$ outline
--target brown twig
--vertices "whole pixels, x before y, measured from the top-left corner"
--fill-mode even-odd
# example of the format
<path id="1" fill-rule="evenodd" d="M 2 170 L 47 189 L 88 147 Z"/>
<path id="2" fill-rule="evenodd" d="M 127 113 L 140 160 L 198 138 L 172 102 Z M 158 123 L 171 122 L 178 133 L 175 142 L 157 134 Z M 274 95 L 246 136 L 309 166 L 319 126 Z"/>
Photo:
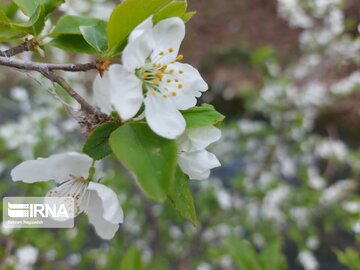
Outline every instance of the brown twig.
<path id="1" fill-rule="evenodd" d="M 11 67 L 24 70 L 36 71 L 40 72 L 46 70 L 60 70 L 74 72 L 83 72 L 88 71 L 93 69 L 97 69 L 98 64 L 96 63 L 74 64 L 58 64 L 44 63 L 24 61 L 16 59 L 7 58 L 7 57 L 0 56 L 0 65 Z"/>
<path id="2" fill-rule="evenodd" d="M 58 84 L 59 85 L 72 97 L 81 105 L 81 109 L 87 112 L 92 114 L 96 114 L 97 110 L 92 106 L 82 97 L 61 77 L 50 70 L 41 70 L 40 73 L 53 82 Z"/>
<path id="3" fill-rule="evenodd" d="M 32 40 L 25 40 L 25 41 L 17 46 L 4 51 L 1 51 L 0 49 L 0 56 L 5 57 L 10 57 L 26 51 L 30 51 L 40 44 L 36 41 Z"/>
<path id="4" fill-rule="evenodd" d="M 72 97 L 81 105 L 81 109 L 78 113 L 73 115 L 79 123 L 82 128 L 84 134 L 87 135 L 100 123 L 106 120 L 108 117 L 104 114 L 91 105 L 81 96 L 67 83 L 65 79 L 55 73 L 54 70 L 59 70 L 75 72 L 84 72 L 93 69 L 97 69 L 101 63 L 71 64 L 57 64 L 45 63 L 31 62 L 14 59 L 0 56 L 0 65 L 14 68 L 22 70 L 33 71 L 37 71 L 54 83 L 60 86 Z"/>

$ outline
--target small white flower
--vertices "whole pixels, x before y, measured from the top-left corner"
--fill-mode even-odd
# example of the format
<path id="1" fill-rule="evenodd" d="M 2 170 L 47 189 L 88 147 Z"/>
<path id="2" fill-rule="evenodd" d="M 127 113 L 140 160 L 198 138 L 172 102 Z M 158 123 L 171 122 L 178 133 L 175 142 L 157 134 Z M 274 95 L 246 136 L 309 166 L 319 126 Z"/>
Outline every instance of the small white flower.
<path id="1" fill-rule="evenodd" d="M 298 258 L 299 262 L 301 263 L 305 270 L 316 270 L 319 268 L 319 264 L 316 258 L 311 251 L 307 250 L 303 250 L 299 253 Z"/>
<path id="2" fill-rule="evenodd" d="M 182 55 L 178 55 L 179 48 L 185 34 L 185 23 L 179 18 L 165 19 L 153 26 L 151 17 L 132 31 L 128 43 L 122 54 L 122 65 L 116 64 L 112 65 L 102 78 L 98 76 L 95 80 L 93 85 L 95 101 L 103 112 L 110 113 L 113 109 L 119 113 L 120 117 L 124 120 L 132 119 L 144 104 L 145 117 L 151 129 L 160 136 L 170 139 L 175 139 L 184 132 L 186 124 L 182 114 L 178 111 L 188 109 L 196 105 L 196 98 L 201 96 L 201 93 L 207 90 L 208 86 L 196 69 L 189 65 L 178 62 L 183 59 Z"/>
<path id="3" fill-rule="evenodd" d="M 87 213 L 90 223 L 92 223 L 98 235 L 105 239 L 111 239 L 119 228 L 119 223 L 123 223 L 123 212 L 118 200 L 117 196 L 113 190 L 101 184 L 88 180 L 89 176 L 89 170 L 92 165 L 92 160 L 89 156 L 82 154 L 70 152 L 66 153 L 53 155 L 47 158 L 40 158 L 23 162 L 14 168 L 11 172 L 12 181 L 22 181 L 29 183 L 52 180 L 56 181 L 59 185 L 48 192 L 47 196 L 64 197 L 73 197 L 75 201 L 75 216 L 83 212 Z"/>
<path id="4" fill-rule="evenodd" d="M 210 169 L 220 166 L 220 163 L 215 155 L 205 150 L 205 148 L 214 142 L 220 139 L 221 135 L 221 131 L 217 128 L 212 126 L 206 126 L 208 127 L 194 128 L 187 129 L 185 133 L 178 139 L 179 148 L 178 161 L 180 167 L 184 173 L 188 175 L 192 179 L 205 179 L 209 177 L 210 173 Z"/>
<path id="5" fill-rule="evenodd" d="M 32 267 L 36 262 L 38 258 L 39 253 L 38 249 L 30 245 L 27 245 L 16 250 L 16 254 L 17 262 L 15 269 L 20 270 L 33 269 Z"/>

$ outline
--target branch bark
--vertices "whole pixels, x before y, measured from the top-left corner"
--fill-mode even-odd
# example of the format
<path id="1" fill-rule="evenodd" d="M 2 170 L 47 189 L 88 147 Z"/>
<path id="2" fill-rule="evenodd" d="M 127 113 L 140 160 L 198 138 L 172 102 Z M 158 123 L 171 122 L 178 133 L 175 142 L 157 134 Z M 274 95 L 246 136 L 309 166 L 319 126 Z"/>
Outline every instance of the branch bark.
<path id="1" fill-rule="evenodd" d="M 30 51 L 40 44 L 36 41 L 32 40 L 25 40 L 25 41 L 17 46 L 4 51 L 1 51 L 0 49 L 0 56 L 5 57 L 10 57 L 26 51 Z"/>
<path id="2" fill-rule="evenodd" d="M 88 71 L 93 69 L 97 69 L 97 63 L 74 64 L 56 64 L 46 63 L 32 62 L 14 59 L 9 58 L 1 56 L 0 57 L 0 65 L 11 67 L 24 70 L 35 71 L 41 72 L 45 70 L 60 70 L 72 72 L 83 72 Z"/>
<path id="3" fill-rule="evenodd" d="M 60 86 L 72 97 L 81 105 L 81 110 L 74 116 L 82 128 L 83 132 L 87 135 L 100 123 L 109 118 L 104 114 L 91 105 L 81 96 L 67 83 L 65 79 L 55 73 L 54 70 L 59 70 L 75 72 L 83 72 L 94 69 L 98 69 L 98 63 L 72 64 L 55 64 L 47 63 L 31 62 L 14 59 L 0 56 L 0 65 L 14 68 L 22 70 L 35 71 L 40 73 L 54 83 Z"/>

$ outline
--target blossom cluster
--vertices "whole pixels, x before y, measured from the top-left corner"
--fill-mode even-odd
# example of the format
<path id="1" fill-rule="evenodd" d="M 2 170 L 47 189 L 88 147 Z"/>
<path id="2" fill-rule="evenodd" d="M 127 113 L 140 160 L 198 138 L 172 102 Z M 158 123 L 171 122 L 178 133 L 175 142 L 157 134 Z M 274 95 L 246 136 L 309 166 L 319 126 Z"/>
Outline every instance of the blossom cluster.
<path id="1" fill-rule="evenodd" d="M 188 175 L 190 179 L 207 179 L 210 174 L 210 169 L 221 166 L 215 155 L 205 150 L 208 146 L 219 139 L 221 135 L 220 130 L 213 126 L 186 129 L 186 123 L 181 111 L 190 109 L 196 105 L 198 97 L 207 90 L 208 86 L 199 73 L 194 67 L 180 62 L 184 58 L 179 53 L 180 45 L 185 35 L 185 24 L 182 19 L 176 17 L 165 19 L 154 25 L 150 17 L 134 29 L 128 39 L 128 43 L 122 53 L 122 64 L 112 64 L 103 76 L 98 75 L 93 84 L 95 102 L 102 112 L 111 115 L 115 112 L 120 118 L 122 123 L 145 120 L 154 133 L 162 137 L 171 140 L 176 140 L 178 144 L 178 163 L 183 172 Z M 23 181 L 29 183 L 41 181 L 53 180 L 59 185 L 47 192 L 47 196 L 54 196 L 73 197 L 75 201 L 75 217 L 83 212 L 87 214 L 98 235 L 106 240 L 112 238 L 123 221 L 123 212 L 115 192 L 111 189 L 104 185 L 93 181 L 95 176 L 91 172 L 96 169 L 98 163 L 85 154 L 68 152 L 34 160 L 25 161 L 14 168 L 11 173 L 13 181 Z"/>

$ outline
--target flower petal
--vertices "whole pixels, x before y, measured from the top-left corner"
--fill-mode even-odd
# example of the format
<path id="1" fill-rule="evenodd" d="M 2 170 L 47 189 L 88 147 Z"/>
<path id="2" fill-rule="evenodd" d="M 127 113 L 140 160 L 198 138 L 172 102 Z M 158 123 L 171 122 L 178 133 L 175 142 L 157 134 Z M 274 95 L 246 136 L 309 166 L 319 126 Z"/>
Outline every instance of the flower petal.
<path id="1" fill-rule="evenodd" d="M 94 102 L 100 109 L 103 113 L 110 114 L 112 110 L 111 106 L 110 97 L 110 79 L 109 72 L 105 72 L 103 76 L 97 75 L 93 83 L 93 90 L 94 98 L 93 96 Z"/>
<path id="2" fill-rule="evenodd" d="M 116 193 L 111 189 L 101 184 L 93 182 L 90 182 L 88 188 L 89 196 L 88 205 L 86 209 L 90 222 L 95 228 L 96 233 L 103 239 L 109 239 L 113 238 L 115 234 L 119 227 L 119 223 L 123 223 L 123 212 L 118 200 Z"/>
<path id="3" fill-rule="evenodd" d="M 177 17 L 166 19 L 161 21 L 154 26 L 152 33 L 155 44 L 154 49 L 151 58 L 154 62 L 169 63 L 175 59 L 176 59 L 181 43 L 184 38 L 185 34 L 185 26 L 184 21 Z M 164 54 L 162 57 L 160 54 L 162 51 Z"/>
<path id="4" fill-rule="evenodd" d="M 152 31 L 147 31 L 149 32 L 144 31 L 144 32 L 132 41 L 129 41 L 122 54 L 122 63 L 128 71 L 133 72 L 138 68 L 145 66 L 145 60 L 150 56 L 152 51 L 154 47 L 154 43 L 152 37 Z"/>
<path id="5" fill-rule="evenodd" d="M 152 16 L 151 16 L 145 20 L 134 29 L 131 33 L 129 37 L 128 42 L 132 42 L 137 38 L 143 34 L 143 33 L 151 31 L 153 26 L 152 20 Z"/>
<path id="6" fill-rule="evenodd" d="M 111 102 L 115 109 L 123 120 L 127 120 L 131 118 L 136 115 L 140 108 L 143 101 L 142 82 L 132 73 L 126 70 L 123 66 L 119 65 L 112 65 L 108 71 L 111 81 L 110 88 L 110 92 Z"/>
<path id="7" fill-rule="evenodd" d="M 186 130 L 186 135 L 190 141 L 191 149 L 187 150 L 188 151 L 204 150 L 206 147 L 220 139 L 221 135 L 221 130 L 213 126 L 207 126 L 205 127 L 197 128 L 193 128 Z"/>
<path id="8" fill-rule="evenodd" d="M 145 116 L 148 124 L 153 131 L 160 136 L 170 139 L 174 139 L 183 133 L 185 129 L 186 124 L 184 119 L 181 113 L 177 110 L 175 106 L 169 98 L 164 98 L 158 93 L 148 93 L 145 99 Z"/>
<path id="9" fill-rule="evenodd" d="M 205 151 L 187 152 L 179 152 L 179 158 L 178 162 L 180 167 L 184 173 L 188 175 L 191 179 L 195 179 L 199 180 L 208 178 L 210 174 L 210 169 L 217 167 L 221 165 L 216 156 L 210 152 L 203 150 Z"/>
<path id="10" fill-rule="evenodd" d="M 73 152 L 68 152 L 70 153 L 56 154 L 51 156 L 47 158 L 40 158 L 33 160 L 26 161 L 20 164 L 14 168 L 11 172 L 11 176 L 13 181 L 21 181 L 31 183 L 42 181 L 54 180 L 59 183 L 61 183 L 70 179 L 70 175 L 78 177 L 82 177 L 87 178 L 89 174 L 89 169 L 92 163 L 92 159 L 86 155 Z"/>
<path id="11" fill-rule="evenodd" d="M 172 72 L 172 74 L 166 74 L 163 79 L 160 85 L 162 89 L 168 88 L 171 92 L 175 91 L 177 95 L 173 100 L 179 110 L 185 110 L 191 108 L 196 105 L 196 97 L 200 97 L 202 93 L 208 89 L 208 85 L 203 79 L 200 74 L 195 68 L 190 65 L 177 62 L 176 63 L 168 65 L 168 70 Z"/>

